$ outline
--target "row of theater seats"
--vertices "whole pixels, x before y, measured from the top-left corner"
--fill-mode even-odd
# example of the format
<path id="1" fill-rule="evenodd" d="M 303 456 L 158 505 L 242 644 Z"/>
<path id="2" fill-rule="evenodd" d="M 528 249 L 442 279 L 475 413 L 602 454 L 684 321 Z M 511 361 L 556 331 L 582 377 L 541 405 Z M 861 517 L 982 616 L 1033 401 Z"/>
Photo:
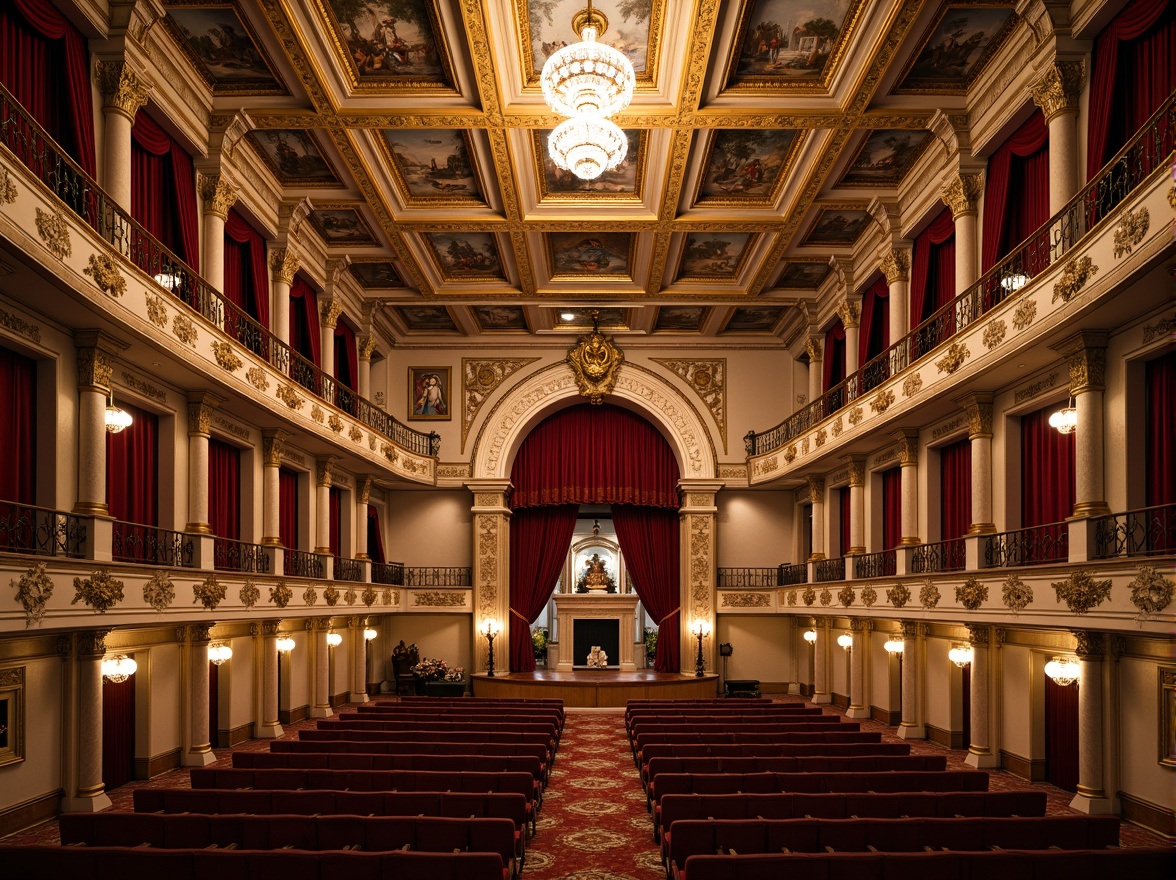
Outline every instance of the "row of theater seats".
<path id="1" fill-rule="evenodd" d="M 562 701 L 409 700 L 380 702 L 318 722 L 317 729 L 300 731 L 299 739 L 272 741 L 269 752 L 233 752 L 231 765 L 191 769 L 191 788 L 135 790 L 134 813 L 64 814 L 60 817 L 62 847 L 12 847 L 5 850 L 4 876 L 20 877 L 122 878 L 166 876 L 168 880 L 332 880 L 511 880 L 520 874 L 564 724 Z"/>
<path id="2" fill-rule="evenodd" d="M 626 726 L 635 762 L 640 771 L 668 880 L 869 880 L 894 877 L 904 880 L 1055 880 L 1060 871 L 1070 880 L 1131 874 L 1142 878 L 1174 876 L 1174 854 L 1166 848 L 1119 849 L 1117 817 L 1073 815 L 1047 817 L 1044 792 L 989 792 L 989 774 L 969 769 L 948 769 L 945 755 L 911 755 L 909 743 L 881 742 L 881 733 L 860 731 L 859 724 L 801 703 L 777 704 L 765 699 L 631 702 L 626 709 Z"/>

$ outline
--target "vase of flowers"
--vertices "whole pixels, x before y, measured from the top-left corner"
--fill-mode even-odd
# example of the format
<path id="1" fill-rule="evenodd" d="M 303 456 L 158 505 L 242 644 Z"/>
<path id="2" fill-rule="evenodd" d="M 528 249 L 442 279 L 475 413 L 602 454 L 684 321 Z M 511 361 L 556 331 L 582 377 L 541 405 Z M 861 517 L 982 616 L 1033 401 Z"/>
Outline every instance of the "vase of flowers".
<path id="1" fill-rule="evenodd" d="M 449 667 L 444 659 L 422 657 L 411 669 L 414 676 L 417 695 L 463 695 L 465 686 L 465 673 L 463 667 Z"/>

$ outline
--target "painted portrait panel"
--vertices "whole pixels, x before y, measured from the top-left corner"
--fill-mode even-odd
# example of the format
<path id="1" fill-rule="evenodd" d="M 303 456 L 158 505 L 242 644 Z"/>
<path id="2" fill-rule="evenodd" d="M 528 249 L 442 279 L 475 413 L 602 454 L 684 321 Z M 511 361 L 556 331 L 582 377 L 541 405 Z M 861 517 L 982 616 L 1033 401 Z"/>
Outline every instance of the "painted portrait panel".
<path id="1" fill-rule="evenodd" d="M 336 185 L 340 182 L 334 171 L 324 158 L 311 132 L 297 129 L 279 129 L 275 130 L 255 130 L 248 133 L 250 141 L 283 184 L 295 186 Z"/>
<path id="2" fill-rule="evenodd" d="M 815 289 L 823 282 L 830 270 L 828 263 L 820 262 L 791 262 L 786 264 L 775 286 L 779 288 L 804 289 Z"/>
<path id="3" fill-rule="evenodd" d="M 312 223 L 329 246 L 352 244 L 375 244 L 376 242 L 369 227 L 355 209 L 349 208 L 314 209 L 309 216 Z"/>
<path id="4" fill-rule="evenodd" d="M 837 246 L 849 246 L 854 243 L 870 221 L 870 215 L 866 210 L 829 208 L 822 208 L 815 222 L 802 244 L 825 244 Z"/>
<path id="5" fill-rule="evenodd" d="M 393 163 L 408 195 L 416 199 L 459 200 L 484 201 L 476 170 L 471 159 L 472 149 L 467 132 L 456 130 L 400 130 L 385 130 L 382 135 Z"/>
<path id="6" fill-rule="evenodd" d="M 737 56 L 733 61 L 728 78 L 729 84 L 752 80 L 815 80 L 822 76 L 840 36 L 849 10 L 858 0 L 747 0 L 741 22 Z"/>
<path id="7" fill-rule="evenodd" d="M 598 0 L 592 6 L 606 17 L 608 24 L 607 29 L 599 39 L 626 55 L 639 79 L 647 67 L 651 16 L 655 0 Z M 526 0 L 533 76 L 538 77 L 548 57 L 565 46 L 579 41 L 579 36 L 572 28 L 572 17 L 587 5 L 580 0 Z"/>
<path id="8" fill-rule="evenodd" d="M 443 275 L 450 278 L 505 278 L 501 264 L 497 244 L 492 233 L 457 232 L 453 233 L 426 233 L 425 238 L 433 252 Z"/>
<path id="9" fill-rule="evenodd" d="M 450 367 L 408 367 L 408 420 L 451 420 L 450 395 Z"/>
<path id="10" fill-rule="evenodd" d="M 402 306 L 397 309 L 409 330 L 421 332 L 454 331 L 458 329 L 452 317 L 446 308 L 439 306 Z"/>
<path id="11" fill-rule="evenodd" d="M 387 261 L 380 261 L 376 262 L 352 262 L 349 267 L 352 274 L 365 289 L 398 288 L 405 286 L 393 264 Z"/>
<path id="12" fill-rule="evenodd" d="M 570 171 L 561 170 L 550 157 L 546 142 L 552 130 L 537 130 L 532 133 L 535 152 L 541 167 L 541 196 L 636 196 L 640 187 L 640 172 L 647 133 L 643 130 L 624 129 L 628 141 L 628 147 L 625 159 L 615 169 L 603 172 L 600 176 L 592 180 L 582 180 Z"/>
<path id="13" fill-rule="evenodd" d="M 547 239 L 553 276 L 566 275 L 602 275 L 627 277 L 629 273 L 633 235 L 629 233 L 607 232 L 596 232 L 588 234 L 580 232 L 558 232 L 548 234 Z"/>
<path id="14" fill-rule="evenodd" d="M 899 90 L 957 92 L 964 93 L 1009 31 L 1016 20 L 1011 6 L 947 6 L 900 84 Z"/>
<path id="15" fill-rule="evenodd" d="M 712 134 L 696 201 L 769 201 L 787 165 L 799 133 L 794 130 L 739 130 L 723 129 Z"/>
<path id="16" fill-rule="evenodd" d="M 493 305 L 474 307 L 473 312 L 482 330 L 491 331 L 528 331 L 528 327 L 523 308 L 518 306 Z"/>
<path id="17" fill-rule="evenodd" d="M 733 279 L 742 263 L 753 236 L 749 233 L 700 233 L 689 233 L 685 236 L 677 278 Z"/>
<path id="18" fill-rule="evenodd" d="M 255 37 L 232 6 L 211 6 L 189 7 L 169 6 L 167 14 L 173 29 L 179 33 L 208 81 L 217 89 L 224 87 L 236 91 L 283 91 Z"/>
<path id="19" fill-rule="evenodd" d="M 771 331 L 778 321 L 783 311 L 782 307 L 752 306 L 736 308 L 727 322 L 723 332 L 740 331 Z"/>
<path id="20" fill-rule="evenodd" d="M 699 332 L 708 308 L 700 306 L 663 306 L 658 309 L 653 332 Z"/>
<path id="21" fill-rule="evenodd" d="M 397 81 L 434 83 L 447 85 L 451 82 L 437 35 L 439 24 L 433 16 L 431 5 L 423 0 L 325 0 L 339 38 L 346 48 L 352 69 L 361 82 Z"/>
<path id="22" fill-rule="evenodd" d="M 839 183 L 840 186 L 897 186 L 932 139 L 931 132 L 924 130 L 880 130 L 872 133 L 868 136 Z"/>

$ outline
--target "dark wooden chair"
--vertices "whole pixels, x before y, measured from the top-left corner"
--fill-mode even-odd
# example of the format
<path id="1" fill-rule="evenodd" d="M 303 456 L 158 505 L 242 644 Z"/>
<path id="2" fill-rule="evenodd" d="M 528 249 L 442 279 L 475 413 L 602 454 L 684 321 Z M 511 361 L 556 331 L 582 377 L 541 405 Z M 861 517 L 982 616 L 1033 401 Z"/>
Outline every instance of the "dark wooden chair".
<path id="1" fill-rule="evenodd" d="M 410 669 L 419 662 L 419 656 L 411 653 L 405 654 L 393 654 L 392 659 L 394 692 L 398 695 L 413 695 L 415 691 L 415 676 Z"/>

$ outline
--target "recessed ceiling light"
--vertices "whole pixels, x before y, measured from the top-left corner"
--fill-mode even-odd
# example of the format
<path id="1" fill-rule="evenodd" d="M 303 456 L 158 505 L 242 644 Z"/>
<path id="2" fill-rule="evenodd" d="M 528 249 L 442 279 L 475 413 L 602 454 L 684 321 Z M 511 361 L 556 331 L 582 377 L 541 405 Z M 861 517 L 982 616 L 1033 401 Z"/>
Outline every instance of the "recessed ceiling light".
<path id="1" fill-rule="evenodd" d="M 153 361 L 152 364 L 153 367 L 161 367 L 163 363 Z"/>
<path id="2" fill-rule="evenodd" d="M 1026 367 L 1026 365 L 1025 363 L 1021 363 L 1017 365 L 1019 367 L 1017 368 L 1022 368 L 1022 369 Z"/>
<path id="3" fill-rule="evenodd" d="M 573 321 L 576 315 L 572 312 L 562 312 L 560 315 L 561 320 L 568 322 Z"/>

